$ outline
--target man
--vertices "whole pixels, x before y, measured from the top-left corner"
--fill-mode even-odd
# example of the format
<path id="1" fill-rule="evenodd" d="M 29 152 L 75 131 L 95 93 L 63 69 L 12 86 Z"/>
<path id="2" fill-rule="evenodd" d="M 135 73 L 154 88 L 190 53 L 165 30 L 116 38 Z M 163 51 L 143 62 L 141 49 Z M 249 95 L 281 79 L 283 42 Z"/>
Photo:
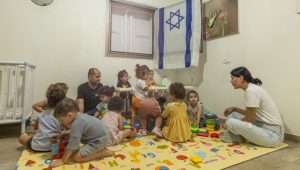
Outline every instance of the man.
<path id="1" fill-rule="evenodd" d="M 101 76 L 101 72 L 96 68 L 90 68 L 88 72 L 88 82 L 82 84 L 78 87 L 78 91 L 77 100 L 79 106 L 80 112 L 86 113 L 89 114 L 94 114 L 96 111 L 96 106 L 100 101 L 100 100 L 97 94 L 97 90 L 103 86 L 100 82 Z"/>

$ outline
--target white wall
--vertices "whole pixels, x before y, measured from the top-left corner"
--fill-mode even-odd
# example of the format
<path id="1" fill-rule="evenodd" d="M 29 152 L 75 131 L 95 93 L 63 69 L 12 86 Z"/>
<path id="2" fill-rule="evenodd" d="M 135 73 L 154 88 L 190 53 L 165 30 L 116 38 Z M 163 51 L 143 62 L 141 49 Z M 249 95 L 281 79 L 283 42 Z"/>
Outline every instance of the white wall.
<path id="1" fill-rule="evenodd" d="M 75 98 L 77 87 L 79 84 L 87 80 L 87 71 L 89 67 L 98 67 L 102 73 L 102 82 L 105 84 L 113 84 L 116 82 L 117 72 L 122 69 L 127 69 L 134 78 L 135 63 L 152 65 L 152 60 L 138 59 L 111 58 L 105 56 L 106 29 L 107 27 L 106 20 L 108 0 L 56 0 L 50 6 L 44 7 L 36 6 L 29 0 L 1 0 L 0 5 L 0 60 L 18 60 L 30 62 L 37 66 L 36 70 L 35 93 L 35 100 L 43 99 L 47 86 L 51 83 L 59 81 L 65 81 L 70 87 L 68 95 Z M 169 0 L 162 3 L 158 0 L 154 0 L 150 2 L 146 0 L 136 0 L 137 3 L 144 3 L 150 6 L 156 7 L 161 5 L 165 5 L 173 1 Z"/>
<path id="2" fill-rule="evenodd" d="M 239 28 L 240 34 L 220 39 L 209 41 L 207 44 L 207 60 L 204 67 L 204 72 L 203 83 L 200 88 L 202 99 L 206 106 L 219 113 L 222 113 L 225 107 L 233 105 L 238 105 L 242 106 L 242 91 L 233 90 L 230 83 L 230 73 L 231 69 L 237 66 L 243 65 L 249 68 L 255 76 L 259 77 L 264 82 L 263 86 L 271 95 L 277 104 L 284 118 L 289 133 L 300 136 L 299 111 L 300 93 L 300 78 L 299 74 L 300 52 L 299 44 L 300 32 L 300 15 L 296 15 L 296 0 L 239 0 Z M 223 64 L 224 59 L 231 60 L 230 64 Z"/>
<path id="3" fill-rule="evenodd" d="M 207 42 L 207 56 L 200 61 L 205 62 L 204 67 L 197 69 L 185 71 L 179 70 L 170 74 L 173 80 L 185 80 L 187 84 L 191 83 L 201 85 L 199 89 L 202 100 L 209 109 L 218 113 L 222 113 L 225 107 L 233 105 L 242 105 L 242 91 L 234 91 L 229 83 L 230 77 L 229 73 L 232 68 L 242 65 L 247 66 L 255 75 L 264 81 L 263 87 L 272 95 L 285 119 L 289 133 L 300 136 L 299 113 L 297 105 L 300 101 L 300 78 L 299 74 L 300 50 L 299 46 L 300 30 L 300 15 L 296 15 L 296 0 L 239 0 L 239 26 L 240 34 Z M 0 60 L 25 60 L 37 65 L 35 86 L 36 86 L 35 100 L 43 98 L 46 88 L 50 83 L 58 81 L 66 81 L 70 86 L 69 96 L 76 97 L 76 89 L 79 84 L 86 81 L 88 68 L 94 66 L 100 68 L 103 74 L 102 83 L 111 84 L 115 82 L 117 70 L 125 68 L 134 76 L 133 71 L 136 63 L 152 64 L 152 60 L 144 60 L 113 58 L 105 57 L 106 20 L 107 4 L 105 0 L 55 0 L 51 6 L 45 7 L 39 7 L 33 4 L 28 0 L 1 0 L 0 5 Z M 163 6 L 180 0 L 151 0 L 130 0 L 139 3 L 144 3 L 153 7 Z M 231 64 L 223 64 L 224 59 L 230 60 Z M 169 70 L 161 74 L 170 73 Z"/>

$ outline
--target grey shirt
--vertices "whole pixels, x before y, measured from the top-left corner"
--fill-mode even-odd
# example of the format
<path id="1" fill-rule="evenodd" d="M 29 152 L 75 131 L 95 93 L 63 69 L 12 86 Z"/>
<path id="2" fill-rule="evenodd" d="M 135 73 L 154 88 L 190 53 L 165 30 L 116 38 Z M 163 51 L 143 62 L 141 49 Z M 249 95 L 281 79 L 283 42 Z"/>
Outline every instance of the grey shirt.
<path id="1" fill-rule="evenodd" d="M 108 140 L 103 140 L 108 137 L 107 136 L 107 132 L 106 128 L 102 122 L 102 121 L 92 116 L 80 113 L 78 113 L 78 114 L 73 122 L 71 126 L 70 137 L 67 147 L 68 150 L 78 150 L 80 147 L 80 143 L 94 145 L 102 143 Z"/>

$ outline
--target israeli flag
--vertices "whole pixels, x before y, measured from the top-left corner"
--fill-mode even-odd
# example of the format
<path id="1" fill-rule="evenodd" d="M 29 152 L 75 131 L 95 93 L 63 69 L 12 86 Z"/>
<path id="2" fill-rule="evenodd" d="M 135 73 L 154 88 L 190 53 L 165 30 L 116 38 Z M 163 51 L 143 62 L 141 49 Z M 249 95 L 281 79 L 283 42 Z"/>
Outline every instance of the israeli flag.
<path id="1" fill-rule="evenodd" d="M 154 38 L 154 54 L 155 68 L 161 69 L 165 69 L 188 68 L 194 66 L 198 66 L 199 56 L 200 56 L 201 30 L 201 0 L 183 0 L 185 1 L 164 8 L 160 8 L 155 11 L 154 24 L 155 28 L 154 29 L 155 33 Z"/>

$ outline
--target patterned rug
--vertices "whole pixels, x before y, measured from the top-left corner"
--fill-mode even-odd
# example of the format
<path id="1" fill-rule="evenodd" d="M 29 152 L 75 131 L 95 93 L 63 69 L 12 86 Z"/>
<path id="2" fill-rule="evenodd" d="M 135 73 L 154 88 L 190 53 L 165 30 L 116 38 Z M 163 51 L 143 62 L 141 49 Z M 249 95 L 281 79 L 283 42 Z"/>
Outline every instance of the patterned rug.
<path id="1" fill-rule="evenodd" d="M 193 142 L 189 142 L 180 144 L 175 144 L 163 139 L 158 139 L 153 136 L 144 136 L 146 137 L 141 137 L 116 146 L 108 148 L 116 151 L 116 156 L 101 160 L 80 164 L 74 164 L 66 165 L 53 169 L 57 170 L 120 170 L 118 169 L 127 170 L 190 170 L 197 169 L 214 170 L 223 169 L 231 166 L 275 151 L 287 147 L 287 144 L 283 144 L 275 148 L 265 148 L 252 145 L 247 143 L 240 145 L 227 144 L 222 142 L 217 139 L 195 136 Z M 50 153 L 32 153 L 26 150 L 22 154 L 18 162 L 17 167 L 18 170 L 42 170 L 48 167 L 50 161 Z"/>

